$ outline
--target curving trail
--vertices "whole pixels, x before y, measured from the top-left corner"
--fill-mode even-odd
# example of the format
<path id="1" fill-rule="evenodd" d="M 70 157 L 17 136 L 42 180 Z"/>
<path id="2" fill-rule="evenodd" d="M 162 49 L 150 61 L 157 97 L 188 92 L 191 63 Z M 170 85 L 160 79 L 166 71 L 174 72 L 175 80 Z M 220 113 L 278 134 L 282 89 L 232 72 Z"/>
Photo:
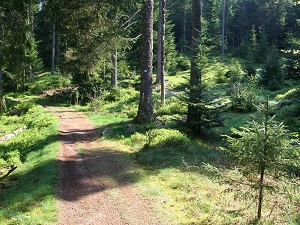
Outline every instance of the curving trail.
<path id="1" fill-rule="evenodd" d="M 127 152 L 118 151 L 118 146 L 112 146 L 111 143 L 99 141 L 99 129 L 95 127 L 81 114 L 68 108 L 60 107 L 46 107 L 60 118 L 60 127 L 61 149 L 58 156 L 59 166 L 59 179 L 57 188 L 58 208 L 59 212 L 57 224 L 84 225 L 90 224 L 101 225 L 114 224 L 112 225 L 130 224 L 134 225 L 149 224 L 161 224 L 152 209 L 150 200 L 142 197 L 138 194 L 134 182 L 130 177 L 133 171 L 133 166 L 124 161 L 124 155 Z"/>

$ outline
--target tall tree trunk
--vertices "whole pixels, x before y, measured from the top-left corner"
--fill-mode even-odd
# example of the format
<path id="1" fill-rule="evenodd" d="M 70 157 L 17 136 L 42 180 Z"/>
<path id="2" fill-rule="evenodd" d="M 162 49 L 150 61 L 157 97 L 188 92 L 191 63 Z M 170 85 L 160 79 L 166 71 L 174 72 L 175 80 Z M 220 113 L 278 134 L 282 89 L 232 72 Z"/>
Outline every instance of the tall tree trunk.
<path id="1" fill-rule="evenodd" d="M 186 53 L 186 43 L 187 45 L 186 41 L 187 43 L 186 32 L 186 0 L 184 0 L 183 3 L 183 19 L 182 34 L 183 39 L 181 49 L 181 53 L 184 54 Z"/>
<path id="2" fill-rule="evenodd" d="M 114 68 L 111 78 L 111 83 L 112 87 L 113 87 L 117 88 L 118 86 L 118 60 L 117 62 L 118 58 L 118 54 L 117 50 L 114 50 L 112 53 L 112 61 Z"/>
<path id="3" fill-rule="evenodd" d="M 147 0 L 144 4 L 144 12 L 142 40 L 142 63 L 141 61 L 142 66 L 141 83 L 140 94 L 140 98 L 137 116 L 136 118 L 136 122 L 144 124 L 149 123 L 154 119 L 153 109 L 152 86 L 152 78 L 153 44 L 153 12 L 154 4 L 153 0 Z"/>
<path id="4" fill-rule="evenodd" d="M 225 50 L 225 0 L 223 0 L 222 9 L 222 50 L 221 61 L 224 62 Z"/>
<path id="5" fill-rule="evenodd" d="M 202 4 L 201 0 L 193 0 L 192 5 L 192 27 L 191 60 L 190 84 L 189 102 L 188 106 L 187 123 L 190 128 L 199 131 L 201 130 L 200 121 L 201 116 L 200 114 L 199 105 L 198 105 L 201 99 L 201 71 L 197 64 L 197 59 L 199 51 L 200 40 L 201 36 L 201 22 Z"/>
<path id="6" fill-rule="evenodd" d="M 56 41 L 56 30 L 55 30 L 56 28 L 55 24 L 53 24 L 52 29 L 52 48 L 51 63 L 51 73 L 52 75 L 55 74 L 55 57 Z"/>
<path id="7" fill-rule="evenodd" d="M 166 4 L 166 0 L 160 0 L 160 4 L 159 13 L 160 14 L 159 18 L 159 22 L 158 43 L 160 47 L 158 53 L 158 57 L 157 72 L 157 76 L 160 80 L 161 86 L 161 102 L 163 107 L 165 104 L 165 18 Z"/>
<path id="8" fill-rule="evenodd" d="M 3 90 L 3 66 L 4 62 L 3 57 L 3 49 L 2 51 L 3 45 L 2 46 L 3 40 L 3 26 L 4 25 L 0 24 L 0 101 L 1 101 L 3 93 L 2 94 Z"/>
<path id="9" fill-rule="evenodd" d="M 158 38 L 157 55 L 157 74 L 155 84 L 160 84 L 161 82 L 161 73 L 162 55 L 162 37 L 161 39 L 162 33 L 162 0 L 159 0 L 159 10 L 158 27 Z"/>
<path id="10" fill-rule="evenodd" d="M 56 28 L 56 33 L 55 31 L 56 40 L 56 44 L 55 42 L 56 48 L 55 53 L 53 53 L 57 56 L 55 56 L 56 58 L 55 63 L 56 61 L 56 65 L 58 68 L 60 61 L 59 62 L 60 58 L 60 39 L 59 30 L 57 26 Z"/>

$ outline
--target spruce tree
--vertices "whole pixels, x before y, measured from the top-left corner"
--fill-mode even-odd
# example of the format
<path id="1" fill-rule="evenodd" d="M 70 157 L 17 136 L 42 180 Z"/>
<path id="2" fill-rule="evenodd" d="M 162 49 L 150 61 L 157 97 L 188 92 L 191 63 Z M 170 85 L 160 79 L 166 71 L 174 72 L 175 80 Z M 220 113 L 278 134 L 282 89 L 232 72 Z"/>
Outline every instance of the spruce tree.
<path id="1" fill-rule="evenodd" d="M 241 169 L 251 182 L 255 182 L 250 186 L 257 191 L 257 219 L 260 220 L 262 216 L 263 203 L 265 191 L 267 190 L 267 187 L 272 187 L 272 180 L 287 175 L 288 169 L 292 167 L 299 167 L 299 158 L 300 154 L 298 141 L 287 129 L 282 123 L 276 121 L 274 116 L 270 117 L 270 109 L 269 102 L 267 101 L 258 106 L 259 115 L 255 117 L 244 126 L 239 127 L 238 129 L 234 128 L 231 129 L 233 135 L 227 137 L 229 151 L 231 156 L 237 160 L 238 164 L 242 166 Z"/>

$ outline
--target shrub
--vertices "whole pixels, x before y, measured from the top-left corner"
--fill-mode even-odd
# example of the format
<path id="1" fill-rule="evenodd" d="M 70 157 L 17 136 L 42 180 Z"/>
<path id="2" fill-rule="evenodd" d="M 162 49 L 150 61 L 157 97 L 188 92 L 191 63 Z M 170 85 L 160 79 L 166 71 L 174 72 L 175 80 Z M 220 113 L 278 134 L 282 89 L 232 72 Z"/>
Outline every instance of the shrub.
<path id="1" fill-rule="evenodd" d="M 183 156 L 190 153 L 190 141 L 187 136 L 176 130 L 170 129 L 151 129 L 144 134 L 136 133 L 131 136 L 131 139 L 138 151 L 135 152 L 135 156 L 138 162 L 143 165 L 158 165 L 177 164 L 181 162 Z"/>
<path id="2" fill-rule="evenodd" d="M 162 128 L 164 129 L 152 129 L 148 131 L 144 134 L 138 133 L 133 134 L 131 137 L 133 143 L 137 143 L 142 144 L 144 148 L 155 147 L 171 147 L 176 148 L 182 150 L 186 149 L 187 145 L 191 142 L 190 141 L 187 136 L 183 134 L 177 130 L 170 129 L 166 129 Z"/>
<path id="3" fill-rule="evenodd" d="M 237 82 L 241 82 L 240 81 L 243 75 L 242 67 L 241 66 L 237 61 L 233 60 L 230 66 L 229 67 L 229 71 L 225 74 L 225 78 L 226 77 L 228 78 L 230 83 L 232 84 Z"/>
<path id="4" fill-rule="evenodd" d="M 187 57 L 181 56 L 180 55 L 177 59 L 177 66 L 178 70 L 183 71 L 189 70 L 190 68 L 190 61 Z"/>
<path id="5" fill-rule="evenodd" d="M 232 93 L 230 97 L 232 104 L 231 108 L 234 110 L 239 111 L 246 112 L 250 112 L 255 110 L 255 104 L 257 104 L 260 99 L 260 92 L 261 92 L 259 88 L 256 80 L 250 78 L 248 82 L 243 84 L 241 83 L 233 83 L 232 86 Z"/>

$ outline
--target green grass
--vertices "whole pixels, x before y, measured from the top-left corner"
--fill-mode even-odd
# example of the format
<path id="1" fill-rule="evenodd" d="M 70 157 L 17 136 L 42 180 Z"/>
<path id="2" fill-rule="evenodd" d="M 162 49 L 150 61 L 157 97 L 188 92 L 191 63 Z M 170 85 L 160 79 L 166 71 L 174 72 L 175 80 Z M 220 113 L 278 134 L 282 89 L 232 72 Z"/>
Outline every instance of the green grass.
<path id="1" fill-rule="evenodd" d="M 58 126 L 58 122 L 56 118 L 39 106 L 37 106 L 28 111 L 22 118 L 28 128 L 10 141 L 1 144 L 2 150 L 9 151 L 13 148 L 19 150 L 21 157 L 21 163 L 17 169 L 3 181 L 6 188 L 0 191 L 0 199 L 1 203 L 0 210 L 0 225 L 15 224 L 51 224 L 56 222 L 56 214 L 55 187 L 57 180 L 58 169 L 56 159 L 57 153 L 60 147 L 57 134 Z"/>

